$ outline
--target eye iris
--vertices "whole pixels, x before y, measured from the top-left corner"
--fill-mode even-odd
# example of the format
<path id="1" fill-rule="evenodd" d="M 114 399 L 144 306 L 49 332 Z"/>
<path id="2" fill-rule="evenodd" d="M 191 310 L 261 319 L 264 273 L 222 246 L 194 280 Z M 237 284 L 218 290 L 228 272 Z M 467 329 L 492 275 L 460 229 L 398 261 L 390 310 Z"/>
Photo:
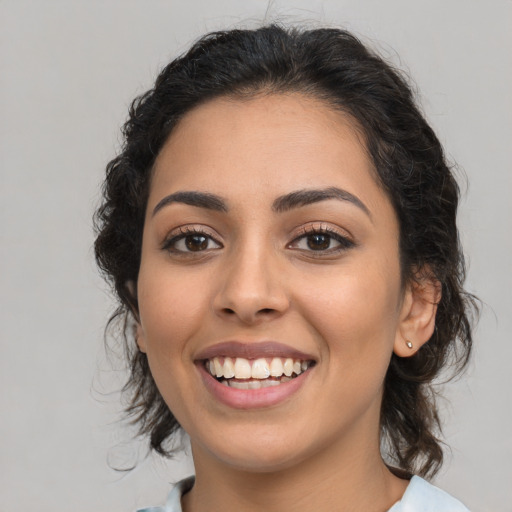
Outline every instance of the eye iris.
<path id="1" fill-rule="evenodd" d="M 208 244 L 208 240 L 206 236 L 200 235 L 188 235 L 185 239 L 185 244 L 188 250 L 193 251 L 199 251 L 207 249 Z"/>
<path id="2" fill-rule="evenodd" d="M 314 234 L 308 236 L 307 240 L 307 244 L 310 249 L 315 250 L 324 250 L 329 248 L 331 239 L 329 235 L 323 234 Z"/>

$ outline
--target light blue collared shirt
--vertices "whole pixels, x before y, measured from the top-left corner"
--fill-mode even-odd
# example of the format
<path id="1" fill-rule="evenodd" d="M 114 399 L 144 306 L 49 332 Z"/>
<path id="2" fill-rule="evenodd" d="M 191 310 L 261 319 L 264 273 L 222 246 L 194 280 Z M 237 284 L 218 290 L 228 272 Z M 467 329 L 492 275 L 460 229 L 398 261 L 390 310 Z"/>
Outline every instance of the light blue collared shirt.
<path id="1" fill-rule="evenodd" d="M 469 512 L 469 510 L 460 502 L 444 491 L 432 485 L 418 476 L 414 476 L 411 480 L 401 500 L 392 506 L 388 512 Z M 189 491 L 192 487 L 194 483 L 194 477 L 190 477 L 179 482 L 171 491 L 167 499 L 165 506 L 140 509 L 136 512 L 182 512 L 181 501 L 182 495 Z"/>

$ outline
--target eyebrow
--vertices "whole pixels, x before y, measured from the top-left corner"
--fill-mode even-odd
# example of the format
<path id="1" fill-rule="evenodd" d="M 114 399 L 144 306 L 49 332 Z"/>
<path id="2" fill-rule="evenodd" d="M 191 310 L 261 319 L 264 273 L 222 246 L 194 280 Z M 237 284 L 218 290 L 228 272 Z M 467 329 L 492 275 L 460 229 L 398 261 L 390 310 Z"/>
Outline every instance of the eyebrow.
<path id="1" fill-rule="evenodd" d="M 336 187 L 329 187 L 322 189 L 305 189 L 296 191 L 277 198 L 273 203 L 272 208 L 275 212 L 281 213 L 295 208 L 304 206 L 331 199 L 335 199 L 349 202 L 356 206 L 368 215 L 372 219 L 371 213 L 365 204 L 359 198 L 347 191 Z"/>
<path id="2" fill-rule="evenodd" d="M 272 205 L 272 210 L 278 213 L 282 213 L 292 209 L 301 207 L 327 200 L 335 199 L 352 203 L 368 215 L 372 219 L 371 213 L 364 203 L 356 196 L 345 190 L 335 187 L 330 187 L 322 189 L 306 189 L 295 191 L 277 198 Z M 180 203 L 220 212 L 227 212 L 228 208 L 224 199 L 217 195 L 209 193 L 196 191 L 179 191 L 163 198 L 155 207 L 153 211 L 152 216 L 165 207 L 173 203 Z"/>
<path id="3" fill-rule="evenodd" d="M 227 212 L 228 210 L 226 203 L 222 198 L 216 195 L 209 193 L 194 191 L 181 191 L 169 195 L 163 198 L 155 207 L 152 214 L 152 217 L 163 208 L 173 203 L 181 203 L 193 206 L 221 212 Z"/>

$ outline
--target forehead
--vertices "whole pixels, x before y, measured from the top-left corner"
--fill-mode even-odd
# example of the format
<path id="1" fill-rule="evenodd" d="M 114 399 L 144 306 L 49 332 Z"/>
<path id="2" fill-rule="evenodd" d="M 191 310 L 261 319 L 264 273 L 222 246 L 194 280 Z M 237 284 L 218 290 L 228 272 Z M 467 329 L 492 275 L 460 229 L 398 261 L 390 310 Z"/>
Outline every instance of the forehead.
<path id="1" fill-rule="evenodd" d="M 239 194 L 280 195 L 299 188 L 338 186 L 358 195 L 366 204 L 388 200 L 376 181 L 373 166 L 366 150 L 360 130 L 353 119 L 322 101 L 296 93 L 260 95 L 248 100 L 218 98 L 201 105 L 185 115 L 175 128 L 156 160 L 149 201 L 155 203 L 162 194 L 183 190 L 203 190 L 227 197 Z"/>

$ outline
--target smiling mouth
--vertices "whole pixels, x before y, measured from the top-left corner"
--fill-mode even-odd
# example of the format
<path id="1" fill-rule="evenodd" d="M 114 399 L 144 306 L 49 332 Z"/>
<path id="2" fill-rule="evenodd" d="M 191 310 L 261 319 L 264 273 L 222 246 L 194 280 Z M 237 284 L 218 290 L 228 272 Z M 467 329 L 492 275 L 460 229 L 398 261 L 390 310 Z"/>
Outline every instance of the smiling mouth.
<path id="1" fill-rule="evenodd" d="M 211 359 L 204 360 L 204 366 L 207 372 L 219 382 L 223 385 L 234 388 L 241 389 L 257 389 L 281 385 L 299 376 L 314 366 L 315 362 L 312 360 L 303 360 L 299 359 L 275 357 L 271 358 L 248 359 L 239 357 L 235 358 L 227 357 L 215 357 Z"/>

